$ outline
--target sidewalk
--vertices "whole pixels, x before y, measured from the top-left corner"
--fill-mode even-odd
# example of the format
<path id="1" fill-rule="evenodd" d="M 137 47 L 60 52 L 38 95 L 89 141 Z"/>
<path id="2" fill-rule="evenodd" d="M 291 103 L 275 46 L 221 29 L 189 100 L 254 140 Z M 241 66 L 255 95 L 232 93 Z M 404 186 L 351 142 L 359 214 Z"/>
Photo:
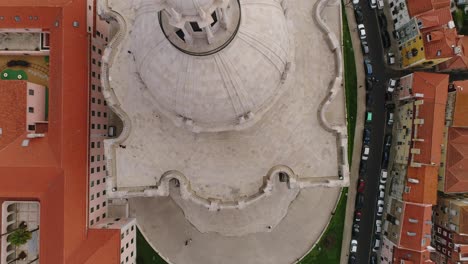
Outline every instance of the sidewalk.
<path id="1" fill-rule="evenodd" d="M 355 18 L 352 4 L 350 3 L 345 5 L 345 10 L 348 22 L 355 58 L 357 83 L 358 90 L 357 95 L 357 112 L 352 163 L 350 167 L 350 185 L 348 191 L 348 195 L 346 212 L 341 253 L 341 259 L 340 263 L 344 264 L 348 262 L 349 252 L 349 248 L 351 237 L 351 232 L 353 223 L 354 209 L 356 193 L 356 189 L 359 171 L 359 166 L 362 144 L 362 135 L 365 107 L 365 75 L 363 65 L 363 55 L 360 46 L 360 40 L 356 30 L 357 26 Z"/>

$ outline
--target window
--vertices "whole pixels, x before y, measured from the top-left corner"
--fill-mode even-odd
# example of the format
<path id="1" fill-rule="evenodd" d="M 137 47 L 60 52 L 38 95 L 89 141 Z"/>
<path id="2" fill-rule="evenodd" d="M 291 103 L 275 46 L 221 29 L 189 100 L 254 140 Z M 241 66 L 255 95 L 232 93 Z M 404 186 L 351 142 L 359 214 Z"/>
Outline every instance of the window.
<path id="1" fill-rule="evenodd" d="M 96 61 L 93 57 L 92 62 L 92 64 L 96 64 Z"/>
<path id="2" fill-rule="evenodd" d="M 28 130 L 32 130 L 30 131 L 35 130 L 35 125 L 28 125 Z"/>
<path id="3" fill-rule="evenodd" d="M 94 172 L 94 168 L 91 168 L 91 174 L 95 173 Z"/>
<path id="4" fill-rule="evenodd" d="M 121 236 L 121 240 L 124 238 L 125 234 L 122 233 Z M 123 252 L 123 251 L 124 250 L 120 251 Z"/>
<path id="5" fill-rule="evenodd" d="M 101 92 L 102 89 L 99 85 L 98 87 L 98 91 Z"/>
<path id="6" fill-rule="evenodd" d="M 129 235 L 129 230 L 127 228 L 126 232 L 126 235 Z"/>
<path id="7" fill-rule="evenodd" d="M 216 23 L 218 21 L 216 12 L 213 12 L 211 15 L 212 19 L 213 17 L 213 22 L 211 24 L 212 28 Z"/>
<path id="8" fill-rule="evenodd" d="M 101 112 L 99 110 L 97 113 L 98 118 L 99 117 L 101 116 Z"/>
<path id="9" fill-rule="evenodd" d="M 96 75 L 94 71 L 92 73 L 92 77 L 96 77 L 94 76 Z"/>
<path id="10" fill-rule="evenodd" d="M 91 195 L 91 200 L 94 200 L 94 194 Z"/>
<path id="11" fill-rule="evenodd" d="M 99 216 L 96 218 L 96 222 L 99 222 L 100 218 Z"/>
<path id="12" fill-rule="evenodd" d="M 100 167 L 98 167 L 96 168 L 97 172 L 100 172 Z"/>
<path id="13" fill-rule="evenodd" d="M 126 246 L 127 249 L 129 247 L 129 243 L 127 241 Z"/>
<path id="14" fill-rule="evenodd" d="M 96 210 L 99 210 L 100 209 L 100 205 L 99 204 L 96 206 Z"/>
<path id="15" fill-rule="evenodd" d="M 92 103 L 95 103 L 96 101 L 96 99 L 94 97 L 91 99 Z"/>
<path id="16" fill-rule="evenodd" d="M 131 231 L 135 230 L 134 229 L 134 225 L 131 226 Z"/>
<path id="17" fill-rule="evenodd" d="M 103 208 L 104 207 L 106 206 L 106 202 L 105 200 L 102 204 Z"/>
<path id="18" fill-rule="evenodd" d="M 131 242 L 132 245 L 134 243 L 134 239 L 132 237 Z"/>
<path id="19" fill-rule="evenodd" d="M 101 61 L 98 61 L 98 67 L 101 67 Z"/>
<path id="20" fill-rule="evenodd" d="M 91 126 L 92 129 L 95 129 L 95 125 L 94 122 Z"/>
<path id="21" fill-rule="evenodd" d="M 106 195 L 106 190 L 103 190 L 103 195 Z"/>
<path id="22" fill-rule="evenodd" d="M 100 192 L 97 192 L 96 197 L 99 198 L 100 196 Z"/>
<path id="23" fill-rule="evenodd" d="M 94 207 L 90 207 L 92 208 L 90 210 L 92 214 L 94 211 Z"/>
<path id="24" fill-rule="evenodd" d="M 97 142 L 97 148 L 100 148 L 101 147 L 101 143 L 100 145 L 101 142 Z"/>
<path id="25" fill-rule="evenodd" d="M 95 111 L 94 110 L 91 112 L 92 116 L 95 116 Z"/>
<path id="26" fill-rule="evenodd" d="M 124 248 L 122 246 L 121 251 L 122 254 L 124 252 Z"/>
<path id="27" fill-rule="evenodd" d="M 96 87 L 93 83 L 92 86 L 92 90 L 95 90 Z"/>
<path id="28" fill-rule="evenodd" d="M 190 22 L 190 24 L 192 28 L 193 31 L 196 32 L 202 32 L 202 30 L 199 26 L 197 22 Z"/>
<path id="29" fill-rule="evenodd" d="M 94 187 L 94 181 L 91 181 L 91 182 L 90 186 L 93 187 Z"/>
<path id="30" fill-rule="evenodd" d="M 106 217 L 106 213 L 105 212 L 102 216 L 102 218 L 105 218 Z"/>
<path id="31" fill-rule="evenodd" d="M 104 170 L 106 170 L 106 166 L 104 164 L 103 169 Z"/>
<path id="32" fill-rule="evenodd" d="M 96 48 L 93 44 L 92 49 L 94 51 L 96 51 Z"/>
<path id="33" fill-rule="evenodd" d="M 102 50 L 100 49 L 98 49 L 98 54 L 101 55 L 102 54 Z"/>
<path id="34" fill-rule="evenodd" d="M 98 99 L 98 104 L 101 104 L 101 99 Z"/>
<path id="35" fill-rule="evenodd" d="M 28 112 L 30 113 L 34 113 L 34 107 L 28 107 Z"/>
<path id="36" fill-rule="evenodd" d="M 95 148 L 95 142 L 91 142 L 91 148 Z"/>
<path id="37" fill-rule="evenodd" d="M 100 155 L 97 155 L 97 161 L 100 161 Z"/>
<path id="38" fill-rule="evenodd" d="M 94 220 L 91 220 L 90 223 L 90 225 L 93 225 L 94 224 Z"/>
<path id="39" fill-rule="evenodd" d="M 97 129 L 101 129 L 101 124 L 97 124 Z"/>
<path id="40" fill-rule="evenodd" d="M 107 113 L 105 111 L 103 114 L 105 118 L 107 117 Z"/>
<path id="41" fill-rule="evenodd" d="M 34 90 L 33 89 L 29 89 L 28 92 L 29 95 L 33 96 L 34 94 Z"/>
<path id="42" fill-rule="evenodd" d="M 105 178 L 102 179 L 104 184 L 106 182 L 106 178 Z M 105 167 L 104 165 L 104 169 L 105 171 Z"/>
<path id="43" fill-rule="evenodd" d="M 94 162 L 94 156 L 91 156 L 91 162 Z"/>

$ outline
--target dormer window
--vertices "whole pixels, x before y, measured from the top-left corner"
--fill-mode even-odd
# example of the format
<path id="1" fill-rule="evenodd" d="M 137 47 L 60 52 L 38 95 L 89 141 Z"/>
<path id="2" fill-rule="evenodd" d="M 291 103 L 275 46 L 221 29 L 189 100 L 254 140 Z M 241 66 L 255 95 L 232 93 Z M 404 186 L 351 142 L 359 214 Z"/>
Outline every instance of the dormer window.
<path id="1" fill-rule="evenodd" d="M 190 24 L 192 28 L 193 31 L 196 32 L 201 32 L 203 31 L 199 26 L 197 22 L 190 22 Z"/>
<path id="2" fill-rule="evenodd" d="M 212 24 L 211 22 L 211 27 L 213 27 L 217 22 L 218 21 L 216 11 L 212 13 L 211 16 L 213 20 Z"/>

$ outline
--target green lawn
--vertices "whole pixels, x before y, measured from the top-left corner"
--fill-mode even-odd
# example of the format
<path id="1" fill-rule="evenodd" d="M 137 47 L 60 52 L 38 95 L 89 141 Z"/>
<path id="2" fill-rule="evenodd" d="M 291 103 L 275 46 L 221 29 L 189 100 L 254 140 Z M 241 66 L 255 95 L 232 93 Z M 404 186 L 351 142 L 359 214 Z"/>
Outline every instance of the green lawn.
<path id="1" fill-rule="evenodd" d="M 352 158 L 354 140 L 355 128 L 356 124 L 357 104 L 357 84 L 356 69 L 354 53 L 351 41 L 350 33 L 346 16 L 345 14 L 344 5 L 343 6 L 343 41 L 344 75 L 345 81 L 346 101 L 347 117 L 348 139 L 348 156 L 349 164 L 351 164 Z"/>
<path id="2" fill-rule="evenodd" d="M 27 80 L 27 75 L 25 71 L 21 70 L 6 69 L 2 71 L 0 76 L 1 80 Z"/>
<path id="3" fill-rule="evenodd" d="M 302 259 L 299 263 L 302 264 L 340 264 L 341 248 L 343 235 L 344 221 L 345 217 L 347 196 L 347 188 L 343 188 L 341 194 L 339 201 L 334 214 L 324 234 L 311 252 Z"/>
<path id="4" fill-rule="evenodd" d="M 143 236 L 139 230 L 138 228 L 137 230 L 137 264 L 167 264 L 153 249 L 148 243 Z"/>

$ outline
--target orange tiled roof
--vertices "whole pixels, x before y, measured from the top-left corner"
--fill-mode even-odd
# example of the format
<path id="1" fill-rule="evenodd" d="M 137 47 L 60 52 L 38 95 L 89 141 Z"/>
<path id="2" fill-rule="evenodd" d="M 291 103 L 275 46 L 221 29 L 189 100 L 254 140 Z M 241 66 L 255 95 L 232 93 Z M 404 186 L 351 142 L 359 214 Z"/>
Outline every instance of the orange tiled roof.
<path id="1" fill-rule="evenodd" d="M 468 232 L 468 206 L 463 206 L 465 207 L 462 207 L 460 215 L 460 226 L 459 233 L 462 233 L 467 234 Z M 466 250 L 465 253 L 468 253 L 468 245 L 466 245 L 465 250 Z"/>
<path id="2" fill-rule="evenodd" d="M 429 30 L 433 29 L 434 27 L 438 27 L 443 26 L 448 24 L 448 22 L 453 20 L 450 9 L 450 7 L 447 7 L 439 9 L 434 9 L 416 16 L 421 22 L 422 24 L 422 32 L 426 32 Z"/>
<path id="3" fill-rule="evenodd" d="M 396 247 L 394 247 L 394 258 L 392 263 L 418 264 L 432 264 L 436 263 L 434 262 L 430 259 L 430 253 L 428 250 L 420 251 L 415 251 L 404 248 Z"/>
<path id="4" fill-rule="evenodd" d="M 445 28 L 440 28 L 435 30 L 423 32 L 423 37 L 426 59 L 431 60 L 429 59 L 434 59 L 451 58 L 455 55 L 453 47 L 457 45 L 458 37 L 457 33 L 456 28 L 447 28 L 443 27 Z M 427 39 L 428 35 L 430 35 L 432 40 L 429 43 Z"/>
<path id="5" fill-rule="evenodd" d="M 403 193 L 403 200 L 408 202 L 428 204 L 433 204 L 434 206 L 437 202 L 438 171 L 438 166 L 424 166 L 422 167 L 408 167 L 407 178 L 413 179 L 419 181 L 418 183 L 412 183 L 407 181 L 406 184 L 410 189 L 410 191 Z"/>
<path id="6" fill-rule="evenodd" d="M 406 206 L 405 205 L 403 219 L 401 220 L 402 224 L 400 236 L 399 246 L 408 249 L 417 251 L 421 251 L 425 249 L 430 245 L 431 237 L 430 237 L 432 225 L 431 223 L 432 211 L 432 206 L 428 204 L 428 205 L 412 203 L 405 202 Z M 426 242 L 423 244 L 422 242 Z"/>
<path id="7" fill-rule="evenodd" d="M 455 56 L 447 61 L 442 63 L 438 65 L 439 70 L 442 71 L 456 70 L 467 69 L 468 67 L 468 57 L 465 55 L 468 55 L 468 38 L 467 36 L 459 35 L 458 37 L 457 46 L 461 48 L 461 53 Z"/>
<path id="8" fill-rule="evenodd" d="M 407 0 L 407 3 L 408 11 L 411 17 L 418 15 L 431 10 L 434 9 L 438 9 L 446 7 L 450 7 L 450 0 Z"/>
<path id="9" fill-rule="evenodd" d="M 441 159 L 441 146 L 443 138 L 443 130 L 445 123 L 445 110 L 448 93 L 448 89 L 449 75 L 445 74 L 438 74 L 422 72 L 416 72 L 413 76 L 413 95 L 418 93 L 424 95 L 423 99 L 424 103 L 419 106 L 419 113 L 416 118 L 424 119 L 424 123 L 418 126 L 418 138 L 425 141 L 415 141 L 412 147 L 420 150 L 420 154 L 413 154 L 413 161 L 424 164 L 439 164 Z"/>
<path id="10" fill-rule="evenodd" d="M 466 81 L 456 81 L 453 83 L 457 91 L 456 92 L 456 99 L 454 109 L 453 123 L 452 126 L 455 127 L 468 127 L 468 80 L 464 80 Z"/>
<path id="11" fill-rule="evenodd" d="M 445 186 L 444 192 L 449 193 L 453 193 L 468 192 L 468 128 L 454 128 L 450 127 L 448 131 L 448 142 L 446 158 Z"/>
<path id="12" fill-rule="evenodd" d="M 0 136 L 0 150 L 1 150 L 21 135 L 26 132 L 26 93 L 27 81 L 0 81 L 0 128 L 2 129 L 2 133 Z"/>

